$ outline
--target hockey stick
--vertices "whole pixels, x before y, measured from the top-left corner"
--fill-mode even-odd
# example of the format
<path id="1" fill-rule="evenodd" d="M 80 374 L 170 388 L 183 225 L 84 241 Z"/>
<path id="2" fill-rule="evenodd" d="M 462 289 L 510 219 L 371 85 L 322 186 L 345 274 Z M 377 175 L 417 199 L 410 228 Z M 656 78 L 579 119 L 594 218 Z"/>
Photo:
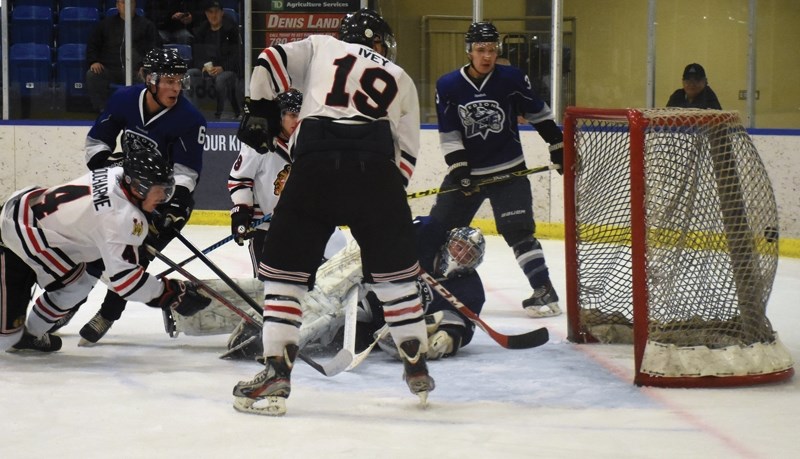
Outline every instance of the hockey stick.
<path id="1" fill-rule="evenodd" d="M 370 345 L 365 349 L 359 353 L 354 356 L 353 360 L 347 368 L 346 371 L 350 371 L 362 363 L 368 356 L 381 339 L 386 336 L 389 332 L 389 328 L 387 324 L 386 324 L 378 330 L 376 335 L 374 339 Z"/>
<path id="2" fill-rule="evenodd" d="M 549 338 L 549 331 L 544 327 L 525 333 L 518 335 L 507 335 L 496 331 L 487 324 L 476 314 L 460 301 L 442 285 L 426 272 L 422 271 L 420 275 L 426 282 L 446 300 L 452 304 L 457 310 L 469 319 L 485 332 L 495 341 L 503 347 L 509 349 L 526 349 L 540 346 L 548 342 Z"/>
<path id="3" fill-rule="evenodd" d="M 523 170 L 489 177 L 478 180 L 474 187 L 476 189 L 480 187 L 509 180 L 516 177 L 520 177 L 552 170 L 560 169 L 560 166 L 556 164 L 549 164 L 551 165 L 537 167 Z M 461 191 L 463 188 L 456 186 L 442 188 L 435 188 L 407 194 L 407 199 L 412 199 L 450 192 L 455 191 Z"/>
<path id="4" fill-rule="evenodd" d="M 255 311 L 263 317 L 263 308 L 234 281 L 192 244 L 181 233 L 176 233 L 176 238 L 180 241 L 216 274 L 238 295 Z M 342 349 L 332 358 L 324 364 L 320 364 L 301 352 L 297 353 L 301 359 L 325 376 L 332 376 L 345 370 L 350 364 L 353 358 L 353 353 L 346 349 Z"/>
<path id="5" fill-rule="evenodd" d="M 211 252 L 231 241 L 235 238 L 232 234 L 226 237 L 202 250 L 202 254 L 206 255 Z M 252 222 L 250 226 L 254 228 L 264 223 L 271 221 L 272 214 L 267 214 L 261 218 Z M 181 267 L 196 259 L 198 255 L 193 255 L 176 264 Z M 175 271 L 173 267 L 168 269 L 157 275 L 157 277 L 163 277 Z"/>

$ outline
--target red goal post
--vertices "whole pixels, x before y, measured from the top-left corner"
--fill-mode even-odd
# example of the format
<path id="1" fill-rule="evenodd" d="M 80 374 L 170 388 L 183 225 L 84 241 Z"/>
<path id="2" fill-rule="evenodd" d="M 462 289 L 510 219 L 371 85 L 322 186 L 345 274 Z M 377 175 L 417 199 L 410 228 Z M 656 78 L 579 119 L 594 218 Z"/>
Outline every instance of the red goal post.
<path id="1" fill-rule="evenodd" d="M 568 107 L 564 124 L 564 193 L 568 340 L 578 343 L 629 343 L 634 345 L 635 384 L 665 387 L 717 387 L 749 385 L 787 380 L 794 374 L 792 358 L 767 319 L 766 310 L 778 262 L 778 217 L 774 193 L 762 162 L 736 111 L 684 109 L 599 109 Z"/>

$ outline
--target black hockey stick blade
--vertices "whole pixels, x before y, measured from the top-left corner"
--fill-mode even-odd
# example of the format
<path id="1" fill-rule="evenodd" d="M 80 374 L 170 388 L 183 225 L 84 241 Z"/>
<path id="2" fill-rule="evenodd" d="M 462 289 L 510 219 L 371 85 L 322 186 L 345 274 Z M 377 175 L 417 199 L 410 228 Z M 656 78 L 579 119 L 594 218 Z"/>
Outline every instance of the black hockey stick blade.
<path id="1" fill-rule="evenodd" d="M 516 177 L 520 177 L 552 170 L 556 170 L 561 167 L 556 164 L 550 164 L 550 165 L 531 168 L 519 171 L 492 176 L 478 180 L 475 184 L 476 189 L 482 186 L 490 185 L 496 183 L 503 182 Z M 435 188 L 407 194 L 407 199 L 412 199 L 456 191 L 462 191 L 462 187 L 452 186 L 453 187 Z"/>

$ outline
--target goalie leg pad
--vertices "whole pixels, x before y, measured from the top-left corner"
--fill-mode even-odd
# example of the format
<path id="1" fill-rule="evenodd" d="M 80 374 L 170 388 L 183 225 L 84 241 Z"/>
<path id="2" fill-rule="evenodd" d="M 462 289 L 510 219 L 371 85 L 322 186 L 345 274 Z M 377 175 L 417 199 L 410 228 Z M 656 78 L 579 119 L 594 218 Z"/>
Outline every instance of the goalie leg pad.
<path id="1" fill-rule="evenodd" d="M 180 332 L 190 336 L 200 336 L 233 333 L 242 318 L 218 301 L 212 298 L 210 305 L 192 316 L 185 316 L 178 314 L 173 314 L 175 336 Z M 256 279 L 235 279 L 234 281 L 250 296 L 259 304 L 263 292 L 263 283 Z M 238 294 L 223 281 L 219 279 L 212 279 L 203 281 L 232 303 L 238 303 L 242 301 Z M 165 316 L 165 328 L 169 334 L 167 319 Z"/>

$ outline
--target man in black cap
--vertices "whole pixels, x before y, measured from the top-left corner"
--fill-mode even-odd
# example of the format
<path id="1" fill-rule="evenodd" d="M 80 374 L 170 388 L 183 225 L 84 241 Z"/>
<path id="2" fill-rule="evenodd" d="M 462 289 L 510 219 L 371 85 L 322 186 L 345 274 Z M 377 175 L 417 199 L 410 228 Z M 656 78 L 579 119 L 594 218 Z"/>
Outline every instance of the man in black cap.
<path id="1" fill-rule="evenodd" d="M 699 64 L 693 63 L 687 65 L 683 73 L 683 88 L 675 91 L 670 97 L 667 103 L 666 107 L 696 108 L 705 109 L 722 109 L 719 101 L 715 93 L 708 85 L 704 68 Z"/>

